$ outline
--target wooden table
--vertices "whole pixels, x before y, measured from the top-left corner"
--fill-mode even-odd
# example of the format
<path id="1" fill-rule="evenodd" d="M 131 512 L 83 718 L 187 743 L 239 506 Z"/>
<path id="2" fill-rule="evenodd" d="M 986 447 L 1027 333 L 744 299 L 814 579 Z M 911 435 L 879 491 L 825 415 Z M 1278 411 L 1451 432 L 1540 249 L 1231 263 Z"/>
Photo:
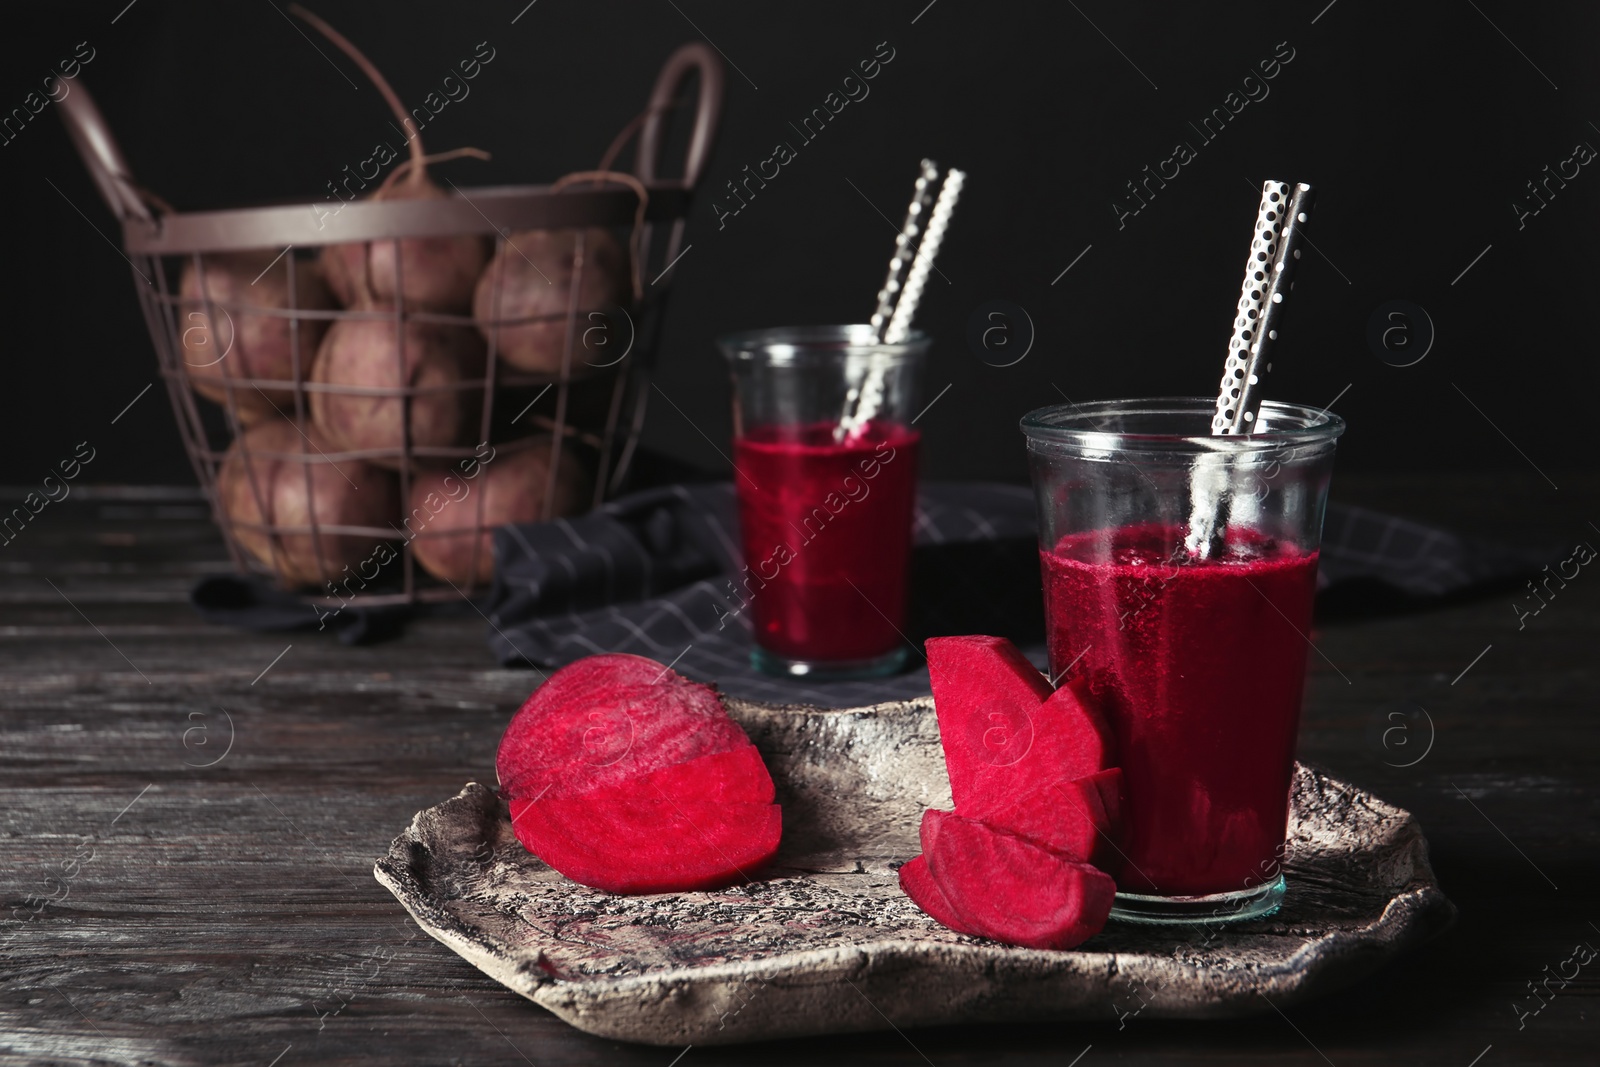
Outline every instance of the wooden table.
<path id="1" fill-rule="evenodd" d="M 492 982 L 415 928 L 370 869 L 414 813 L 489 775 L 500 731 L 538 676 L 494 666 L 475 613 L 420 621 L 392 644 L 349 649 L 321 634 L 249 635 L 203 624 L 184 600 L 197 575 L 226 569 L 221 546 L 192 495 L 81 490 L 45 511 L 0 553 L 0 782 L 5 836 L 0 924 L 0 1063 L 167 1064 L 413 1063 L 699 1065 L 718 1063 L 1071 1064 L 1130 1063 L 1451 1064 L 1597 1063 L 1597 961 L 1540 1002 L 1529 991 L 1584 942 L 1600 947 L 1600 752 L 1597 736 L 1600 569 L 1588 567 L 1520 630 L 1507 593 L 1418 613 L 1318 625 L 1301 755 L 1415 812 L 1428 834 L 1439 879 L 1462 913 L 1452 931 L 1345 993 L 1278 1014 L 1218 1025 L 1136 1019 L 1098 1024 L 971 1027 L 855 1035 L 749 1048 L 679 1050 L 622 1045 L 585 1036 Z M 1525 470 L 1495 476 L 1340 479 L 1340 498 L 1537 546 L 1600 542 L 1600 478 L 1557 475 L 1558 492 Z M 1404 769 L 1428 744 L 1421 725 L 1403 749 L 1387 715 L 1409 699 L 1426 708 L 1436 731 L 1426 757 Z"/>

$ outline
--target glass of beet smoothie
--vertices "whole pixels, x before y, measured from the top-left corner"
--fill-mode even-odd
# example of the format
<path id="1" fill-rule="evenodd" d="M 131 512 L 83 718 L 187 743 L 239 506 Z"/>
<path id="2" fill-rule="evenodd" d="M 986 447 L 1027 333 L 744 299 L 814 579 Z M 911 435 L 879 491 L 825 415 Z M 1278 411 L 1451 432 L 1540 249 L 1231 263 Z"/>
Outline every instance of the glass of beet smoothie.
<path id="1" fill-rule="evenodd" d="M 900 344 L 877 343 L 870 325 L 777 328 L 733 334 L 718 341 L 730 364 L 734 388 L 734 461 L 745 565 L 735 589 L 749 612 L 756 645 L 751 659 L 760 670 L 777 675 L 822 678 L 871 677 L 895 672 L 906 662 L 907 644 L 902 636 L 916 485 L 919 434 L 911 425 L 918 382 L 930 340 L 918 332 Z"/>
<path id="2" fill-rule="evenodd" d="M 1323 517 L 1336 443 L 1345 423 L 1326 411 L 1269 401 L 1262 406 L 1255 434 L 1211 437 L 1215 399 L 1111 400 L 1038 409 L 1022 419 L 1038 506 L 1050 670 L 1057 685 L 1081 676 L 1116 732 L 1127 794 L 1115 918 L 1144 922 L 1191 923 L 1257 917 L 1277 909 L 1285 890 L 1281 867 Z"/>

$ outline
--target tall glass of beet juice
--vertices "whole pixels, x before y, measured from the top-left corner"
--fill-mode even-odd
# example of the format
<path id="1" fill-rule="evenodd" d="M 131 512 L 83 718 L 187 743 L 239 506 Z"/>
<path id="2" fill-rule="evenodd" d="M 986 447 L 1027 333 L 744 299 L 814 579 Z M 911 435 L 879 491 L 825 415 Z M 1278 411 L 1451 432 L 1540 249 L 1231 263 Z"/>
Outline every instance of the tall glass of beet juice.
<path id="1" fill-rule="evenodd" d="M 1038 506 L 1050 669 L 1059 684 L 1080 676 L 1116 732 L 1127 795 L 1115 917 L 1138 922 L 1187 923 L 1258 917 L 1277 909 L 1286 889 L 1281 869 L 1324 509 L 1341 419 L 1322 410 L 1266 401 L 1252 435 L 1211 437 L 1213 398 L 1112 401 L 1038 409 L 1022 419 Z"/>
<path id="2" fill-rule="evenodd" d="M 751 659 L 760 670 L 777 675 L 831 678 L 866 677 L 892 673 L 904 665 L 907 649 L 903 631 L 920 434 L 911 425 L 919 376 L 930 340 L 918 332 L 899 345 L 879 343 L 868 325 L 777 328 L 734 334 L 718 341 L 731 366 L 734 390 L 734 460 L 745 565 L 736 590 L 749 612 L 756 646 Z"/>

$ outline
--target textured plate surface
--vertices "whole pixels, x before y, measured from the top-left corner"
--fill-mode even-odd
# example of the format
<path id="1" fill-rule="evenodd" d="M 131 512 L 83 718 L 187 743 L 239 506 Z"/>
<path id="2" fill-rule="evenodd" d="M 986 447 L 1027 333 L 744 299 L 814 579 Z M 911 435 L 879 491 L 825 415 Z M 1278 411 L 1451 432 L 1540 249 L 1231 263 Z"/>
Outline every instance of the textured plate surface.
<path id="1" fill-rule="evenodd" d="M 1435 883 L 1422 833 L 1409 813 L 1311 768 L 1297 767 L 1286 861 L 1288 892 L 1282 910 L 1266 920 L 1179 930 L 1113 924 L 1073 952 L 1013 948 L 951 932 L 927 917 L 900 892 L 895 870 L 919 851 L 917 830 L 923 809 L 951 804 L 931 699 L 851 709 L 778 708 L 729 700 L 729 709 L 763 752 L 784 808 L 784 842 L 777 861 L 752 884 L 721 891 L 625 897 L 587 889 L 550 870 L 516 841 L 496 790 L 473 782 L 454 798 L 418 814 L 374 871 L 425 930 L 493 978 L 585 1031 L 611 1038 L 666 1045 L 731 1043 L 800 1035 L 976 1021 L 1110 1019 L 1136 1011 L 1147 1017 L 1222 1018 L 1272 1010 L 1354 981 L 1450 923 L 1455 910 Z"/>

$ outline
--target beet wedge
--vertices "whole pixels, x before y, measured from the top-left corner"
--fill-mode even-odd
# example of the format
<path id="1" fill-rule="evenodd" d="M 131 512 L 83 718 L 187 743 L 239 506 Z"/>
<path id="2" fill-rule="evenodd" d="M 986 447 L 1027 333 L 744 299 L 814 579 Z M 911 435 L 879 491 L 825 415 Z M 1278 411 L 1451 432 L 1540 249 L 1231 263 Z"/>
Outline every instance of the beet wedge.
<path id="1" fill-rule="evenodd" d="M 1081 681 L 1052 691 L 1046 680 L 1007 639 L 981 636 L 930 638 L 925 644 L 939 728 L 956 811 L 983 820 L 1014 805 L 1016 798 L 1059 781 L 1083 778 L 1115 764 L 1114 738 L 1107 724 L 1088 701 Z"/>
<path id="2" fill-rule="evenodd" d="M 934 847 L 924 852 L 928 869 L 959 925 L 951 927 L 1009 944 L 1040 949 L 1065 949 L 1074 947 L 1100 931 L 1108 917 L 1116 890 L 1114 880 L 1094 867 L 1070 859 L 1026 839 L 975 820 L 931 810 L 924 817 L 925 840 L 932 839 Z"/>
<path id="3" fill-rule="evenodd" d="M 531 695 L 511 721 L 499 746 L 496 767 L 502 794 L 509 799 L 554 799 L 581 795 L 593 789 L 611 787 L 676 763 L 750 744 L 747 735 L 727 715 L 715 691 L 642 657 L 620 654 L 587 657 L 557 671 Z"/>
<path id="4" fill-rule="evenodd" d="M 898 875 L 902 890 L 917 906 L 938 923 L 959 933 L 973 933 L 963 927 L 954 910 L 928 870 L 925 855 L 919 855 L 900 867 Z"/>
<path id="5" fill-rule="evenodd" d="M 776 853 L 781 836 L 781 809 L 775 804 L 746 801 L 726 802 L 641 794 L 629 788 L 606 788 L 578 797 L 511 803 L 512 826 L 519 841 L 554 870 L 579 883 L 611 892 L 635 894 L 712 889 L 746 881 Z"/>
<path id="6" fill-rule="evenodd" d="M 1016 781 L 1027 776 L 1030 757 L 1039 738 L 1034 719 L 1052 690 L 1043 676 L 1004 638 L 978 635 L 927 639 L 925 646 L 942 745 L 956 809 L 964 810 L 978 800 L 1015 791 Z"/>

